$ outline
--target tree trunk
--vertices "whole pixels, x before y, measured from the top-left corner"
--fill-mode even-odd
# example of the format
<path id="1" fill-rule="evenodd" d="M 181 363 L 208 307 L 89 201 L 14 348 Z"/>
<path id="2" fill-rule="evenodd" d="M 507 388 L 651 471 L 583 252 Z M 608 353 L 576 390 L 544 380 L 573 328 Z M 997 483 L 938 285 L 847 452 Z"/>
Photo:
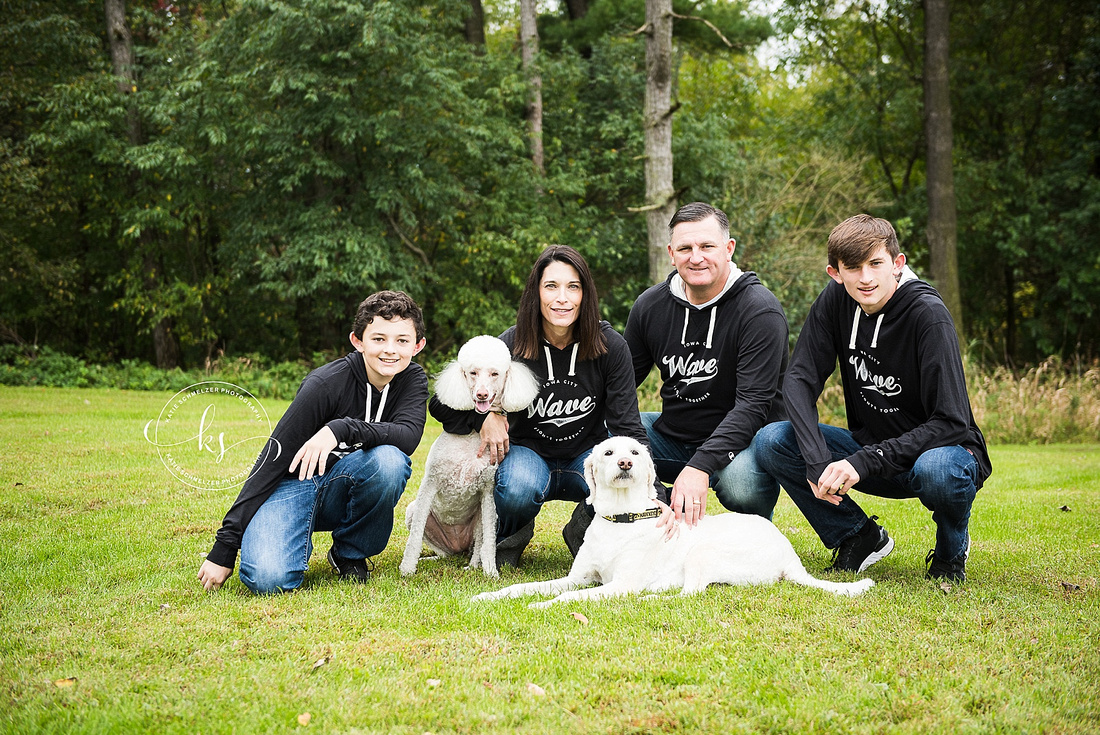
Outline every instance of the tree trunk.
<path id="1" fill-rule="evenodd" d="M 484 12 L 481 0 L 469 0 L 471 8 L 471 12 L 465 21 L 465 35 L 467 42 L 477 47 L 479 53 L 484 53 L 486 43 L 484 25 Z"/>
<path id="2" fill-rule="evenodd" d="M 545 172 L 542 127 L 543 108 L 541 92 L 542 86 L 541 74 L 537 70 L 536 62 L 539 45 L 536 0 L 520 0 L 520 34 L 522 67 L 529 86 L 528 106 L 526 111 L 531 145 L 531 155 L 534 166 L 539 176 L 544 176 Z"/>
<path id="3" fill-rule="evenodd" d="M 927 150 L 926 157 L 928 204 L 928 221 L 927 232 L 932 278 L 954 320 L 957 333 L 963 345 L 963 321 L 956 250 L 957 244 L 956 200 L 953 178 L 952 158 L 953 138 L 949 86 L 949 0 L 924 0 L 925 22 L 924 87 L 924 121 Z"/>
<path id="4" fill-rule="evenodd" d="M 669 269 L 667 247 L 669 240 L 667 226 L 676 209 L 673 180 L 671 90 L 672 86 L 672 0 L 646 0 L 647 39 L 646 44 L 646 81 L 644 126 L 645 146 L 646 216 L 648 236 L 649 276 L 651 282 L 656 283 L 664 279 Z"/>
<path id="5" fill-rule="evenodd" d="M 587 14 L 588 8 L 588 0 L 566 0 L 566 4 L 570 19 L 575 20 L 582 18 Z"/>
<path id="6" fill-rule="evenodd" d="M 125 0 L 104 0 L 107 35 L 110 46 L 113 72 L 117 79 L 119 92 L 125 96 L 133 93 L 136 89 L 136 80 L 132 38 L 126 22 Z M 162 369 L 172 369 L 178 366 L 178 348 L 169 318 L 161 318 L 153 325 L 154 348 L 157 366 Z M 143 233 L 138 241 L 141 252 L 143 283 L 148 293 L 153 294 L 158 288 L 160 277 L 160 268 L 153 251 L 154 245 L 149 234 Z M 143 139 L 140 115 L 136 102 L 128 108 L 127 123 L 128 142 L 133 146 L 143 145 Z M 135 172 L 130 179 L 137 189 L 139 175 Z"/>

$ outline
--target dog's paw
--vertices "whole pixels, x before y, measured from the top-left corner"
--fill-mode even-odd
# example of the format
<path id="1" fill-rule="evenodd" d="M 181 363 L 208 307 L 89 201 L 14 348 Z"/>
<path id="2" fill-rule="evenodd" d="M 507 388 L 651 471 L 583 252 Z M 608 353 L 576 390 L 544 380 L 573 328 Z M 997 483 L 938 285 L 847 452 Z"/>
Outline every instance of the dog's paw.
<path id="1" fill-rule="evenodd" d="M 555 600 L 548 600 L 546 601 L 531 603 L 527 606 L 530 609 L 547 609 L 553 606 Z"/>
<path id="2" fill-rule="evenodd" d="M 499 591 L 492 591 L 479 594 L 470 599 L 472 601 L 477 602 L 494 601 L 502 598 L 505 596 Z"/>
<path id="3" fill-rule="evenodd" d="M 399 566 L 399 571 L 402 576 L 409 576 L 415 573 L 417 566 L 417 562 L 415 561 L 410 563 L 402 562 Z"/>

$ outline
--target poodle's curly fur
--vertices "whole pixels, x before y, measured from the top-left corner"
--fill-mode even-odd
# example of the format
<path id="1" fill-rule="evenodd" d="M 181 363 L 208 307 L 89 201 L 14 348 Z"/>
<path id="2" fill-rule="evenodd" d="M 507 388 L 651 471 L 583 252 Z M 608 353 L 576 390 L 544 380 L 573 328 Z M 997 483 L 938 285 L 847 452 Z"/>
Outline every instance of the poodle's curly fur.
<path id="1" fill-rule="evenodd" d="M 497 518 L 493 493 L 496 467 L 489 463 L 488 455 L 477 457 L 481 437 L 477 432 L 462 436 L 444 432 L 430 447 L 418 495 L 405 511 L 409 536 L 400 567 L 402 575 L 415 573 L 424 543 L 442 556 L 471 550 L 471 567 L 481 567 L 487 576 L 498 577 L 496 562 L 496 534 Z M 539 387 L 538 380 L 525 365 L 513 360 L 507 345 L 496 337 L 481 335 L 463 344 L 454 360 L 436 378 L 435 394 L 442 403 L 456 410 L 475 410 L 481 413 L 499 409 L 510 412 L 523 410 L 536 398 Z"/>

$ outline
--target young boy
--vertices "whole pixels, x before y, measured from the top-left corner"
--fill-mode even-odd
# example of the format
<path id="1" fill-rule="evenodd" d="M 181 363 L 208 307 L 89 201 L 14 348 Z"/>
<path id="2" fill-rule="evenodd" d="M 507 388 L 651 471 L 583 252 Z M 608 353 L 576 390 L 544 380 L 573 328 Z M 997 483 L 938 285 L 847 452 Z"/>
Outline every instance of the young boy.
<path id="1" fill-rule="evenodd" d="M 423 314 L 414 301 L 402 292 L 382 291 L 368 297 L 359 305 L 349 337 L 355 352 L 311 372 L 302 383 L 295 398 L 277 426 L 217 534 L 215 542 L 197 575 L 206 590 L 219 589 L 232 572 L 238 549 L 241 553 L 240 580 L 257 594 L 297 589 L 301 584 L 312 550 L 313 531 L 332 531 L 333 545 L 327 558 L 339 576 L 365 583 L 371 575 L 368 558 L 384 550 L 392 530 L 393 511 L 411 474 L 411 457 L 423 434 L 428 396 L 427 378 L 422 368 L 410 360 L 425 347 Z"/>
<path id="2" fill-rule="evenodd" d="M 985 441 L 971 413 L 957 338 L 951 316 L 935 289 L 915 277 L 901 254 L 894 229 L 888 221 L 860 214 L 839 224 L 829 236 L 827 273 L 833 280 L 813 304 L 795 348 L 783 386 L 789 421 L 768 425 L 758 434 L 756 451 L 758 464 L 781 483 L 827 547 L 836 549 L 832 569 L 860 572 L 892 552 L 894 543 L 885 530 L 863 512 L 849 494 L 851 489 L 886 498 L 918 498 L 931 512 L 937 529 L 935 549 L 926 556 L 928 578 L 963 581 L 970 544 L 968 522 L 975 494 L 992 471 Z M 849 430 L 819 424 L 816 402 L 839 357 Z"/>

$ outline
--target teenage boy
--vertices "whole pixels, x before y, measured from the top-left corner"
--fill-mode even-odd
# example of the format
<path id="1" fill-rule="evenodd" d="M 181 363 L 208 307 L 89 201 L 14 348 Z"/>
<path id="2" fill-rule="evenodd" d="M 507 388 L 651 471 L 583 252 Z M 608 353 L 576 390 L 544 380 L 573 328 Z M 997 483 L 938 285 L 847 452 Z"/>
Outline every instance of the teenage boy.
<path id="1" fill-rule="evenodd" d="M 419 306 L 403 292 L 382 291 L 368 297 L 359 305 L 349 337 L 355 352 L 309 373 L 280 421 L 226 517 L 197 576 L 206 590 L 219 589 L 232 572 L 238 550 L 241 554 L 240 579 L 257 594 L 297 589 L 302 583 L 313 547 L 311 538 L 313 531 L 331 531 L 333 542 L 327 559 L 340 577 L 366 583 L 372 566 L 367 559 L 385 549 L 393 527 L 393 511 L 411 474 L 411 457 L 423 435 L 429 386 L 423 368 L 410 361 L 425 346 L 423 317 Z"/>
<path id="2" fill-rule="evenodd" d="M 632 357 L 636 384 L 640 385 L 656 363 L 661 376 L 662 413 L 641 413 L 659 479 L 672 484 L 670 503 L 676 518 L 694 526 L 705 514 L 708 488 L 713 487 L 720 502 L 727 509 L 770 518 L 779 493 L 778 482 L 757 467 L 750 446 L 758 430 L 768 422 L 784 419 L 780 394 L 781 382 L 788 358 L 788 327 L 783 308 L 753 272 L 743 272 L 731 261 L 737 243 L 730 236 L 727 214 L 708 204 L 697 202 L 680 207 L 669 223 L 669 255 L 675 270 L 663 283 L 651 287 L 638 298 L 629 314 L 625 335 Z"/>
<path id="3" fill-rule="evenodd" d="M 970 544 L 968 523 L 975 494 L 992 471 L 985 441 L 973 418 L 966 388 L 960 351 L 952 318 L 937 292 L 908 268 L 891 223 L 861 213 L 840 223 L 829 236 L 827 272 L 834 282 L 824 289 L 812 306 L 797 343 L 783 387 L 790 421 L 769 425 L 757 435 L 756 455 L 761 466 L 781 483 L 827 547 L 835 550 L 832 570 L 861 571 L 885 557 L 894 548 L 894 540 L 856 504 L 850 490 L 887 498 L 918 498 L 931 512 L 937 530 L 935 548 L 926 558 L 928 578 L 963 581 Z M 819 424 L 816 401 L 839 360 L 849 430 Z"/>

